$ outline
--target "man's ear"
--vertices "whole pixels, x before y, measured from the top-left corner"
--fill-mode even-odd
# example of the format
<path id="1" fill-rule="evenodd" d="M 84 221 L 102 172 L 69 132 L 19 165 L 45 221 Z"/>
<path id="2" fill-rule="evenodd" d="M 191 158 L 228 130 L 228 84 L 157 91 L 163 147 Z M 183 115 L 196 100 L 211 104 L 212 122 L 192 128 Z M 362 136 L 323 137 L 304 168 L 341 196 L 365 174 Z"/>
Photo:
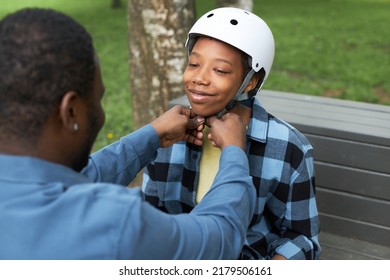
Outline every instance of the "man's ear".
<path id="1" fill-rule="evenodd" d="M 70 130 L 68 131 L 76 132 L 78 129 L 78 123 L 77 119 L 79 118 L 78 113 L 79 115 L 78 108 L 78 103 L 80 102 L 80 98 L 78 94 L 74 91 L 70 91 L 66 93 L 65 93 L 61 101 L 60 107 L 60 111 L 59 113 L 62 124 L 64 128 Z"/>

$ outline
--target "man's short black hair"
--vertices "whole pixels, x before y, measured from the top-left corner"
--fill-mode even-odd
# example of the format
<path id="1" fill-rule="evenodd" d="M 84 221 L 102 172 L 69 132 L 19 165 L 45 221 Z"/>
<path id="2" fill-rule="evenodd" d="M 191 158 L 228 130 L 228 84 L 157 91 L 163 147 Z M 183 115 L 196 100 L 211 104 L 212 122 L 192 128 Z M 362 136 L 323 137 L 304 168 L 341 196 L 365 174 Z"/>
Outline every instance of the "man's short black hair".
<path id="1" fill-rule="evenodd" d="M 64 94 L 69 91 L 74 91 L 87 99 L 92 87 L 96 68 L 92 38 L 82 26 L 70 17 L 51 9 L 35 8 L 26 8 L 9 15 L 0 21 L 0 138 L 5 137 L 27 138 L 33 140 L 40 132 L 46 120 L 60 102 Z"/>

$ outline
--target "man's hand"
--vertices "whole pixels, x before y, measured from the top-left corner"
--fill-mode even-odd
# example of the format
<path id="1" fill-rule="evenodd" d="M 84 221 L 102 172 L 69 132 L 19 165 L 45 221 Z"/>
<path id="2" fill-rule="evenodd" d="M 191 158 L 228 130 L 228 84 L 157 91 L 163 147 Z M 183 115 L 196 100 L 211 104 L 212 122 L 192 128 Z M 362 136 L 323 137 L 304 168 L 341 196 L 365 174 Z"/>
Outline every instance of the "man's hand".
<path id="1" fill-rule="evenodd" d="M 239 116 L 233 113 L 227 113 L 219 119 L 215 117 L 211 117 L 207 119 L 207 124 L 211 129 L 210 135 L 209 133 L 208 138 L 211 141 L 213 146 L 218 147 L 222 150 L 225 146 L 233 145 L 237 146 L 245 150 L 245 146 L 246 136 L 245 127 Z"/>
<path id="2" fill-rule="evenodd" d="M 159 136 L 160 140 L 160 147 L 167 147 L 181 140 L 189 142 L 198 145 L 202 145 L 203 141 L 202 142 L 203 135 L 202 131 L 204 126 L 203 124 L 205 120 L 203 117 L 195 116 L 193 112 L 190 108 L 186 108 L 181 106 L 176 106 L 169 110 L 150 123 L 154 128 Z"/>

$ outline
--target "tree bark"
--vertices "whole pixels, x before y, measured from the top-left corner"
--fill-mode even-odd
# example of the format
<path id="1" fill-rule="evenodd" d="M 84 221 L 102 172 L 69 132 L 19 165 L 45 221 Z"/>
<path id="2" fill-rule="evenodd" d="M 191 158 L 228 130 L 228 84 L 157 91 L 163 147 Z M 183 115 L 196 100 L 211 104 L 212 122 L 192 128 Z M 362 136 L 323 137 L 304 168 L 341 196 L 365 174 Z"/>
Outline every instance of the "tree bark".
<path id="1" fill-rule="evenodd" d="M 132 98 L 132 109 L 134 129 L 141 127 L 157 117 L 167 110 L 169 100 L 183 95 L 182 79 L 181 79 L 187 60 L 184 45 L 188 31 L 194 22 L 195 8 L 194 1 L 190 0 L 181 1 L 173 0 L 128 0 L 128 30 L 130 77 L 130 86 Z"/>
<path id="2" fill-rule="evenodd" d="M 216 6 L 219 7 L 234 7 L 243 9 L 248 11 L 252 11 L 253 7 L 253 0 L 216 0 Z"/>

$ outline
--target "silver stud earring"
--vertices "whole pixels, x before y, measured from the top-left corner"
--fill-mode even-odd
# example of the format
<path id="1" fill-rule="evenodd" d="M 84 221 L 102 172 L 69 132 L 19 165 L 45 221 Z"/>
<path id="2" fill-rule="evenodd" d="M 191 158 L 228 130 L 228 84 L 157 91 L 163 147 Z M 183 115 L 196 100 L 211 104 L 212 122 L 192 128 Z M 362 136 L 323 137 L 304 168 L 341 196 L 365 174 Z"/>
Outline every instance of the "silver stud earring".
<path id="1" fill-rule="evenodd" d="M 74 131 L 78 131 L 79 127 L 77 123 L 74 123 L 73 125 L 73 129 Z"/>

